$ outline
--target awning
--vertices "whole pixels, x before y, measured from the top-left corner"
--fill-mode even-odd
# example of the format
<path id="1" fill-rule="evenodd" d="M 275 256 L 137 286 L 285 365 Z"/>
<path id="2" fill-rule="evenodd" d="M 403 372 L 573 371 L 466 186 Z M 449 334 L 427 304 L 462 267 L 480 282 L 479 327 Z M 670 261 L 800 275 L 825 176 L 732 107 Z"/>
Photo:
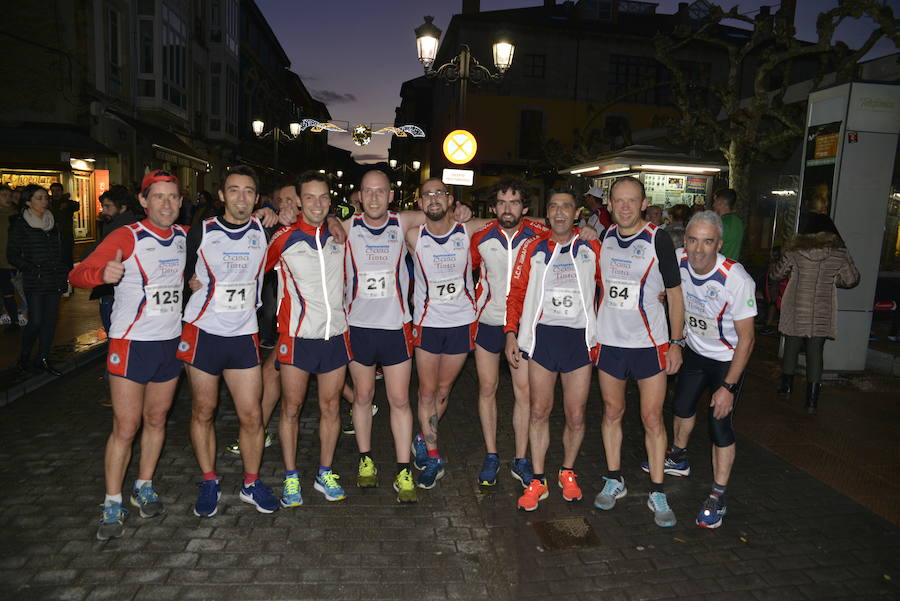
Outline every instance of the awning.
<path id="1" fill-rule="evenodd" d="M 150 143 L 158 158 L 180 165 L 187 166 L 199 170 L 205 170 L 208 165 L 208 160 L 197 155 L 195 150 L 174 133 L 109 109 L 108 114 L 128 125 L 140 136 Z"/>
<path id="2" fill-rule="evenodd" d="M 561 174 L 581 175 L 594 177 L 629 171 L 682 171 L 711 174 L 727 170 L 727 165 L 716 157 L 695 157 L 673 149 L 643 145 L 632 145 L 616 151 L 602 154 L 592 161 L 571 166 L 557 171 Z"/>
<path id="3" fill-rule="evenodd" d="M 0 127 L 0 147 L 8 149 L 39 150 L 49 150 L 68 153 L 77 158 L 93 158 L 99 156 L 115 156 L 117 153 L 92 138 L 85 132 L 64 124 L 29 124 L 18 127 Z"/>

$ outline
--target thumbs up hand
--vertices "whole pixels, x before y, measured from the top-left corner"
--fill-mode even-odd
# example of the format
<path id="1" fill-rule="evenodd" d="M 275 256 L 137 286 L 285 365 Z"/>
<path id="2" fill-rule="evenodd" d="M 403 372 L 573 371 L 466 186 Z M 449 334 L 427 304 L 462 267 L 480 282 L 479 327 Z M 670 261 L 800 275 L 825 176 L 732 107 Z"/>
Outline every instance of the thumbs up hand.
<path id="1" fill-rule="evenodd" d="M 112 260 L 108 261 L 104 269 L 102 278 L 104 283 L 116 285 L 121 280 L 125 272 L 125 267 L 122 261 L 123 255 L 122 250 L 118 249 L 116 252 L 116 257 Z"/>

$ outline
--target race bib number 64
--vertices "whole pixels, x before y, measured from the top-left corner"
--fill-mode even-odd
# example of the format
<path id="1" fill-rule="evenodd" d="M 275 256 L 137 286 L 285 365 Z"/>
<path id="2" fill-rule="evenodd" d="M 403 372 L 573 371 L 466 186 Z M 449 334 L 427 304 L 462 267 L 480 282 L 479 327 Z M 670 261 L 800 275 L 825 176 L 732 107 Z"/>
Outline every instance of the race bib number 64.
<path id="1" fill-rule="evenodd" d="M 605 293 L 603 302 L 610 307 L 623 310 L 631 310 L 636 308 L 639 295 L 639 283 L 632 281 L 610 279 L 605 281 Z"/>

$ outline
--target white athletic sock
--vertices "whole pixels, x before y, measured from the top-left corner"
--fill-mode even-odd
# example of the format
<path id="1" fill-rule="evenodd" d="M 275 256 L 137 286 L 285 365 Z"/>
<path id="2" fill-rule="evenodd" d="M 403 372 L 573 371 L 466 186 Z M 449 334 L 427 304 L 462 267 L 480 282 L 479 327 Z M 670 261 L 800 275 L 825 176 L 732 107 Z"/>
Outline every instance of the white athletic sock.
<path id="1" fill-rule="evenodd" d="M 135 488 L 136 490 L 141 488 L 145 486 L 151 486 L 152 488 L 152 480 L 146 480 L 136 479 L 135 482 Z"/>
<path id="2" fill-rule="evenodd" d="M 110 494 L 105 495 L 104 506 L 110 506 L 114 504 L 120 504 L 121 506 L 122 501 L 122 497 L 121 493 L 114 495 L 108 495 Z"/>

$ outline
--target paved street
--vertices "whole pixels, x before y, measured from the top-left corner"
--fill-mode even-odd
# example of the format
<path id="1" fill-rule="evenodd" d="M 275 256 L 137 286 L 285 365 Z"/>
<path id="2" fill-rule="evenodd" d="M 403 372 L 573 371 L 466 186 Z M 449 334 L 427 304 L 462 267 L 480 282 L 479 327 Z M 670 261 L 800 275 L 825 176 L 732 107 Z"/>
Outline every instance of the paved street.
<path id="1" fill-rule="evenodd" d="M 191 515 L 198 476 L 188 437 L 189 397 L 183 384 L 169 422 L 169 437 L 155 482 L 169 508 L 165 517 L 146 521 L 131 513 L 124 538 L 100 544 L 94 537 L 103 490 L 102 451 L 109 430 L 110 410 L 98 403 L 105 393 L 98 361 L 0 409 L 0 525 L 5 533 L 0 559 L 0 599 L 133 600 L 199 599 L 220 600 L 359 599 L 726 599 L 900 599 L 900 529 L 741 436 L 725 525 L 718 531 L 699 530 L 692 521 L 710 482 L 704 424 L 699 422 L 692 450 L 694 473 L 687 479 L 667 478 L 667 490 L 680 522 L 672 530 L 656 528 L 645 505 L 648 480 L 639 468 L 643 442 L 635 404 L 630 402 L 626 423 L 623 470 L 630 492 L 609 514 L 592 508 L 603 468 L 599 426 L 600 404 L 595 382 L 588 414 L 588 433 L 577 467 L 586 498 L 581 503 L 565 504 L 555 488 L 536 513 L 514 511 L 519 486 L 505 471 L 494 490 L 480 491 L 474 480 L 484 454 L 478 425 L 474 363 L 470 362 L 453 392 L 450 410 L 441 425 L 442 449 L 449 463 L 447 476 L 415 506 L 397 506 L 390 486 L 393 461 L 383 389 L 379 389 L 380 412 L 375 419 L 375 458 L 384 469 L 378 490 L 359 491 L 355 486 L 356 449 L 352 437 L 342 436 L 335 465 L 350 496 L 344 503 L 327 503 L 310 485 L 317 450 L 315 402 L 308 403 L 301 422 L 300 464 L 305 506 L 266 517 L 238 500 L 240 461 L 223 452 L 217 469 L 224 478 L 223 505 L 216 517 L 204 520 Z M 261 478 L 277 487 L 282 473 L 278 443 L 266 452 Z M 225 401 L 217 421 L 221 446 L 233 439 L 237 425 L 232 407 Z M 561 456 L 561 415 L 555 413 L 548 467 L 555 470 Z M 501 457 L 507 462 L 512 448 L 511 426 L 501 420 Z M 508 377 L 501 382 L 501 411 L 510 409 Z"/>

